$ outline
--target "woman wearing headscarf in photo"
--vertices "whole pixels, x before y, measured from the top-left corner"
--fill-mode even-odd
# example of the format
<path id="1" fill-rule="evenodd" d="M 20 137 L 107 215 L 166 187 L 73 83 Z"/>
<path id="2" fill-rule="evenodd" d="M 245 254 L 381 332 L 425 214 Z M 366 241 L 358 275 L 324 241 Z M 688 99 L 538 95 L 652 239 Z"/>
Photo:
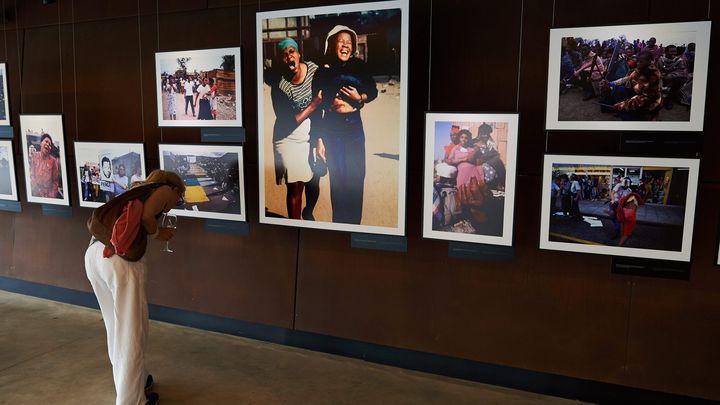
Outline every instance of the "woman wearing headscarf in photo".
<path id="1" fill-rule="evenodd" d="M 52 138 L 49 134 L 43 133 L 40 139 L 39 152 L 35 147 L 31 146 L 30 151 L 31 162 L 30 167 L 30 172 L 31 192 L 34 197 L 51 198 L 63 198 L 59 191 L 60 165 Z"/>
<path id="2" fill-rule="evenodd" d="M 318 154 L 322 157 L 326 156 L 329 175 L 333 222 L 339 223 L 360 224 L 362 215 L 365 173 L 366 173 L 365 136 L 360 111 L 364 104 L 373 101 L 378 95 L 376 84 L 369 72 L 364 61 L 354 56 L 357 50 L 357 34 L 352 29 L 338 24 L 327 35 L 325 46 L 326 63 L 318 72 L 315 79 L 318 87 L 322 90 L 324 115 L 321 128 L 318 132 Z"/>
<path id="3" fill-rule="evenodd" d="M 273 130 L 273 145 L 276 179 L 278 186 L 284 181 L 287 188 L 286 204 L 289 218 L 298 219 L 314 220 L 313 211 L 319 196 L 319 175 L 314 174 L 310 162 L 313 157 L 311 153 L 311 126 L 320 117 L 314 118 L 321 110 L 316 110 L 321 100 L 317 93 L 313 91 L 313 79 L 318 66 L 310 61 L 303 61 L 297 42 L 291 38 L 286 38 L 278 43 L 280 54 L 280 67 L 264 71 L 264 81 L 271 86 L 271 97 L 276 118 Z M 302 198 L 304 190 L 306 199 L 306 207 L 302 210 Z"/>

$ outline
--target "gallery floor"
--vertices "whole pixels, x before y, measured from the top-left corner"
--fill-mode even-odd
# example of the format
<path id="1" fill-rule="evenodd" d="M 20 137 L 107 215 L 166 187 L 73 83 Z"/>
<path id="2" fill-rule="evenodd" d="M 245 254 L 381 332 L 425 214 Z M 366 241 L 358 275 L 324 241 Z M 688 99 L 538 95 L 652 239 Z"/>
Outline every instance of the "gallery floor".
<path id="1" fill-rule="evenodd" d="M 577 402 L 369 363 L 363 361 L 151 321 L 147 367 L 156 379 L 155 389 L 160 395 L 162 404 L 371 404 L 376 403 L 399 404 L 560 404 Z M 99 311 L 0 291 L 0 404 L 114 404 L 114 391 L 110 367 L 105 346 L 105 333 Z"/>

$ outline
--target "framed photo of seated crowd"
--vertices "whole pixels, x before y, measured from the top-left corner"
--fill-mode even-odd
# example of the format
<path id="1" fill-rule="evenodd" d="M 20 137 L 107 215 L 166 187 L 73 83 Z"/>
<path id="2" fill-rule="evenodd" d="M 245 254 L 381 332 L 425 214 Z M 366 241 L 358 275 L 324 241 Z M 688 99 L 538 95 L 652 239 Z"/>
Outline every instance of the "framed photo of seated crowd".
<path id="1" fill-rule="evenodd" d="M 0 63 L 0 126 L 6 126 L 10 125 L 10 118 L 9 101 L 7 81 L 7 65 L 4 63 Z"/>
<path id="2" fill-rule="evenodd" d="M 240 47 L 166 52 L 155 53 L 158 126 L 163 127 L 242 127 L 242 96 L 240 68 L 241 64 Z"/>
<path id="3" fill-rule="evenodd" d="M 387 235 L 405 235 L 405 209 L 409 1 L 401 0 L 262 12 L 256 16 L 259 171 L 260 223 Z"/>
<path id="4" fill-rule="evenodd" d="M 20 115 L 20 135 L 22 143 L 22 151 L 24 159 L 24 169 L 27 198 L 27 202 L 66 206 L 70 206 L 63 125 L 62 115 Z"/>
<path id="5" fill-rule="evenodd" d="M 123 193 L 135 182 L 144 180 L 146 172 L 143 143 L 74 142 L 79 202 L 80 207 L 98 207 L 114 197 Z"/>
<path id="6" fill-rule="evenodd" d="M 546 130 L 702 131 L 703 127 L 710 46 L 711 21 L 550 29 L 550 37 L 547 90 Z"/>
<path id="7" fill-rule="evenodd" d="M 689 262 L 690 258 L 698 181 L 699 159 L 689 159 L 603 156 L 558 155 L 545 155 L 544 161 L 540 243 L 540 249 L 601 254 L 623 257 Z"/>
<path id="8" fill-rule="evenodd" d="M 182 179 L 187 188 L 181 205 L 171 211 L 178 216 L 235 221 L 246 221 L 243 161 L 243 147 L 232 145 L 199 145 L 159 144 L 160 169 L 172 171 L 178 174 Z"/>
<path id="9" fill-rule="evenodd" d="M 0 200 L 18 201 L 16 178 L 12 145 L 11 140 L 0 140 Z"/>
<path id="10" fill-rule="evenodd" d="M 513 229 L 517 143 L 518 135 L 518 114 L 428 113 L 426 115 L 423 202 L 423 236 L 429 238 L 497 245 L 511 246 L 513 241 Z"/>

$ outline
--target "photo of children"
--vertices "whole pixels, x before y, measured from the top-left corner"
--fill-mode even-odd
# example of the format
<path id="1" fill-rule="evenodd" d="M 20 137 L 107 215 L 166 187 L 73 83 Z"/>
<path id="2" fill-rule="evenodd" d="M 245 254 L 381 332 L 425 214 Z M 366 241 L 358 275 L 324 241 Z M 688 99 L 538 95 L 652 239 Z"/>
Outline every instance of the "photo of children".
<path id="1" fill-rule="evenodd" d="M 426 139 L 424 209 L 424 237 L 480 243 L 504 245 L 512 245 L 512 226 L 514 199 L 515 160 L 517 131 L 517 114 L 460 114 L 426 113 Z"/>
<path id="2" fill-rule="evenodd" d="M 260 188 L 260 222 L 314 228 L 400 235 L 404 233 L 406 110 L 407 33 L 408 3 L 404 0 L 257 13 Z"/>
<path id="3" fill-rule="evenodd" d="M 595 157 L 569 157 L 547 155 L 545 168 L 546 199 L 543 213 L 542 240 L 557 248 L 563 246 L 562 250 L 599 252 L 659 259 L 678 260 L 685 257 L 692 232 L 692 222 L 697 181 L 697 161 L 686 159 L 619 158 Z"/>
<path id="4" fill-rule="evenodd" d="M 145 180 L 145 168 L 143 144 L 137 143 L 109 143 L 75 142 L 75 160 L 77 164 L 78 186 L 81 207 L 98 207 L 116 196 L 121 194 L 131 186 L 133 182 Z"/>
<path id="5" fill-rule="evenodd" d="M 241 100 L 241 91 L 238 70 L 240 66 L 240 48 L 215 49 L 197 50 L 156 53 L 157 94 L 158 124 L 162 127 L 180 126 L 189 127 L 242 127 Z"/>
<path id="6" fill-rule="evenodd" d="M 216 145 L 178 145 L 160 144 L 160 169 L 177 173 L 186 185 L 183 203 L 171 211 L 176 215 L 181 216 L 239 221 L 246 221 L 244 194 L 243 151 L 242 146 Z"/>

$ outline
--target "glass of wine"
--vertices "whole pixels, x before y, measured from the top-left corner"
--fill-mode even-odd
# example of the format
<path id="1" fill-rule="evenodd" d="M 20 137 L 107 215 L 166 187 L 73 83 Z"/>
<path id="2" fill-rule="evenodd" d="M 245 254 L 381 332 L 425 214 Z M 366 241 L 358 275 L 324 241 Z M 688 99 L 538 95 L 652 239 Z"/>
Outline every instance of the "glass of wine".
<path id="1" fill-rule="evenodd" d="M 159 226 L 162 228 L 173 229 L 177 229 L 177 223 L 178 219 L 176 215 L 168 212 L 163 214 L 161 218 Z M 161 252 L 167 252 L 171 253 L 174 251 L 169 248 L 169 239 L 165 244 L 165 245 L 161 250 Z"/>

